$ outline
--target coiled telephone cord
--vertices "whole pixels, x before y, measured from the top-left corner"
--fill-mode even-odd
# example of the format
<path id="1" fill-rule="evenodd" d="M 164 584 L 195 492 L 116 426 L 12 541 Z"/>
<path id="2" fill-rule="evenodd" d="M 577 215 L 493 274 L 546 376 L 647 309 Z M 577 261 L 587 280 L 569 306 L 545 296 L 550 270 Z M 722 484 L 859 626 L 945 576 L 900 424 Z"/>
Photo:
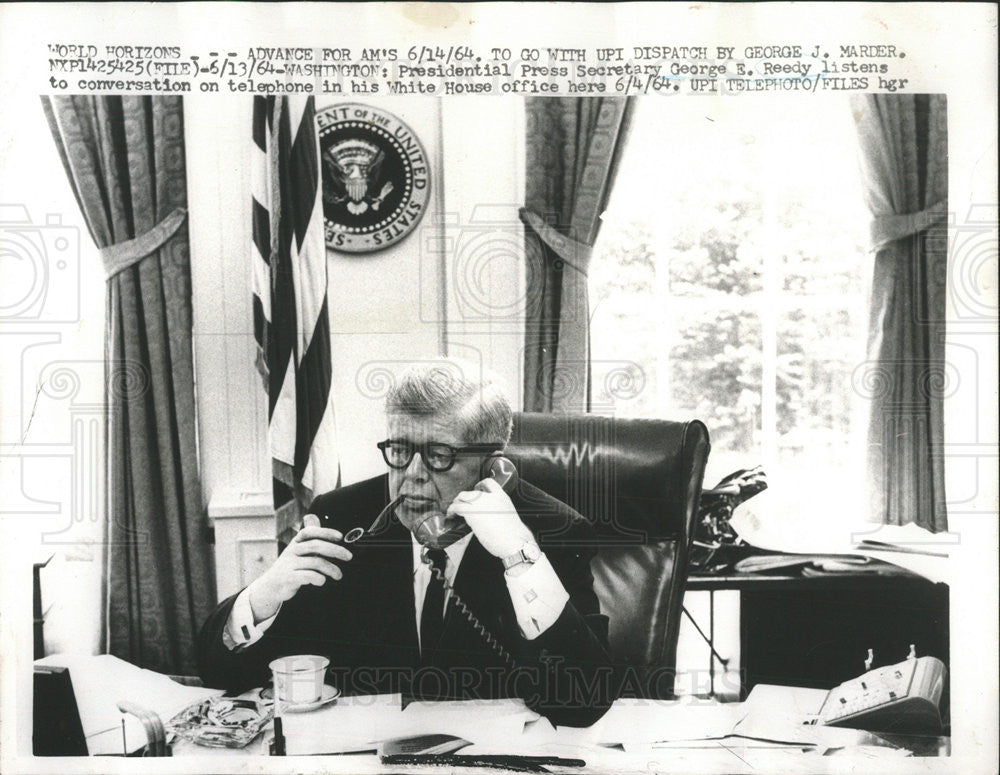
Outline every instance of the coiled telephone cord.
<path id="1" fill-rule="evenodd" d="M 509 667 L 516 668 L 516 663 L 511 655 L 487 627 L 483 624 L 462 599 L 447 580 L 443 571 L 434 566 L 428 554 L 424 552 L 421 559 L 429 568 L 431 572 L 442 584 L 446 592 L 450 594 L 451 600 L 495 654 L 504 660 Z"/>

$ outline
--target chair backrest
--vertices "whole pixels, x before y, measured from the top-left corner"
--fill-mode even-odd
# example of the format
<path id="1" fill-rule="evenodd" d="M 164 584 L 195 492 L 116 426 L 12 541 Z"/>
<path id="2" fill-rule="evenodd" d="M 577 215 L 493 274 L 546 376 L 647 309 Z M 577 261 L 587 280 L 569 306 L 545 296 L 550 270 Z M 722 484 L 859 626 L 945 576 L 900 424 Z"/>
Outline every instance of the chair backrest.
<path id="1" fill-rule="evenodd" d="M 609 643 L 615 661 L 633 674 L 635 693 L 660 698 L 672 697 L 678 634 L 688 567 L 688 557 L 710 444 L 706 427 L 699 421 L 682 422 L 559 414 L 515 413 L 513 436 L 506 452 L 524 479 L 574 508 L 595 526 L 601 546 L 591 566 L 602 611 L 609 616 Z"/>

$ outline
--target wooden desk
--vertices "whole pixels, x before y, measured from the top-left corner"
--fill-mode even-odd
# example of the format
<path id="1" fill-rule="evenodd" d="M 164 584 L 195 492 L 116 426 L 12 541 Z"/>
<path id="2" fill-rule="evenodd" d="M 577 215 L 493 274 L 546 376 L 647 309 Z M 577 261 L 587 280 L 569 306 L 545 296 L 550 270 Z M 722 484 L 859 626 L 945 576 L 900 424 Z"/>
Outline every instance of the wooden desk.
<path id="1" fill-rule="evenodd" d="M 741 698 L 759 683 L 828 689 L 863 672 L 867 649 L 874 649 L 875 666 L 901 661 L 908 655 L 910 643 L 915 645 L 918 655 L 934 656 L 949 664 L 949 587 L 944 584 L 935 584 L 917 575 L 879 576 L 855 573 L 830 574 L 819 577 L 806 577 L 797 574 L 769 575 L 730 572 L 720 575 L 690 575 L 686 589 L 696 591 L 738 590 L 740 595 Z M 714 621 L 709 622 L 709 633 L 714 632 Z"/>

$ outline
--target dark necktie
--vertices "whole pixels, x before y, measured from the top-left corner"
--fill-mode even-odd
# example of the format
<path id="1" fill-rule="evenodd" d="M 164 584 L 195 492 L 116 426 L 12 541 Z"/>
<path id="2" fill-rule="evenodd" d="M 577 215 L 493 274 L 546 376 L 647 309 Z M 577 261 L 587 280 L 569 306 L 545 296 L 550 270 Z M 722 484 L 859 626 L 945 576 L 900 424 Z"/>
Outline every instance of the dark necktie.
<path id="1" fill-rule="evenodd" d="M 420 624 L 420 639 L 422 655 L 427 656 L 436 646 L 441 636 L 443 629 L 443 613 L 445 594 L 444 586 L 437 574 L 432 572 L 423 603 Z M 447 555 L 443 549 L 428 549 L 427 555 L 431 561 L 432 566 L 444 574 L 447 560 Z"/>

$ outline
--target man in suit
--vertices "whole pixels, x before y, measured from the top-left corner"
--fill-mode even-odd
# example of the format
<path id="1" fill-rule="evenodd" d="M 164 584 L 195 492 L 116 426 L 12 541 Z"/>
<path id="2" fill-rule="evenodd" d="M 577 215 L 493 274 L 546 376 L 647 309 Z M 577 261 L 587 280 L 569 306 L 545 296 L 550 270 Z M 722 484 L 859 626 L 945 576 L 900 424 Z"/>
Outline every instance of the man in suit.
<path id="1" fill-rule="evenodd" d="M 607 646 L 608 618 L 600 613 L 589 563 L 596 550 L 593 528 L 575 511 L 528 483 L 517 479 L 509 493 L 486 473 L 490 462 L 506 446 L 511 434 L 511 407 L 495 381 L 462 362 L 441 360 L 406 372 L 386 397 L 388 438 L 380 444 L 389 474 L 316 497 L 300 531 L 266 573 L 216 609 L 203 626 L 199 641 L 201 672 L 206 684 L 239 690 L 268 682 L 270 660 L 295 653 L 329 656 L 333 680 L 349 693 L 400 691 L 418 697 L 488 698 L 516 696 L 558 724 L 581 726 L 595 722 L 615 698 Z M 448 546 L 435 549 L 434 519 L 444 513 L 454 531 Z M 358 543 L 344 543 L 355 527 L 368 530 Z"/>

